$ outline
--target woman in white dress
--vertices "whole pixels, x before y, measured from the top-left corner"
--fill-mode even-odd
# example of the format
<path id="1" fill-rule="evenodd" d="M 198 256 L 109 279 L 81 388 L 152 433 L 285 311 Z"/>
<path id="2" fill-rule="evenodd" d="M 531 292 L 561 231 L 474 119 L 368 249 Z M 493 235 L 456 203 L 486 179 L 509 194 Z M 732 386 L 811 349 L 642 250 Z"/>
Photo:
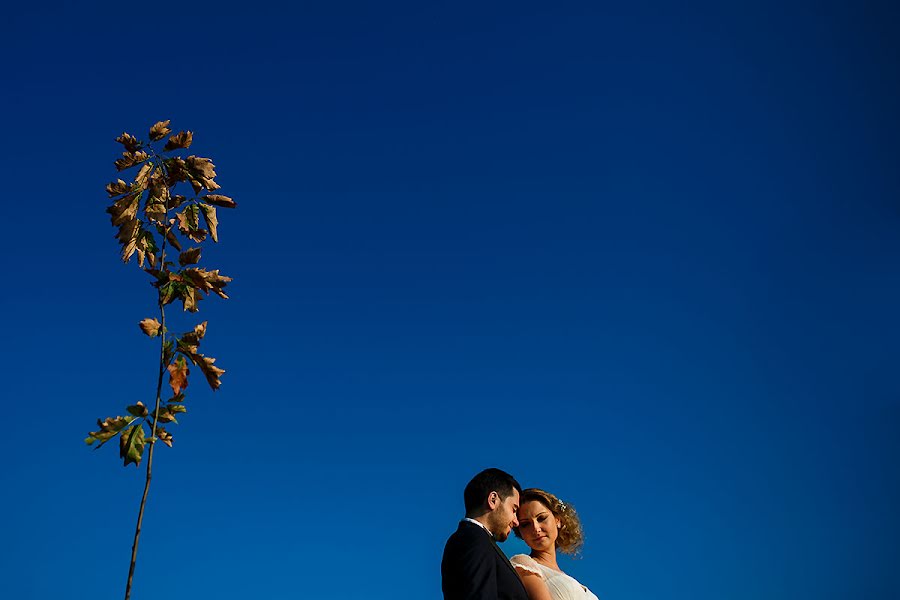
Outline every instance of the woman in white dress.
<path id="1" fill-rule="evenodd" d="M 579 519 L 573 508 L 548 492 L 535 488 L 528 488 L 520 496 L 520 505 L 517 515 L 519 526 L 514 529 L 516 535 L 524 540 L 531 549 L 530 555 L 521 554 L 512 557 L 511 561 L 526 588 L 530 600 L 598 600 L 594 594 L 572 577 L 562 572 L 557 564 L 557 551 L 568 554 L 575 554 L 583 544 L 583 533 Z"/>

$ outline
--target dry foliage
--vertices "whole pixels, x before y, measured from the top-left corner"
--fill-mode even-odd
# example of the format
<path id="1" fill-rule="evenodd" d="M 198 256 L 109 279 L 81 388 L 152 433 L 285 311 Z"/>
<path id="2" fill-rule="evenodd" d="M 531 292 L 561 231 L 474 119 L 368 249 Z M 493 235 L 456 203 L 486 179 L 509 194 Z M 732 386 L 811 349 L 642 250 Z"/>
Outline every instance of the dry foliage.
<path id="1" fill-rule="evenodd" d="M 167 119 L 153 124 L 148 133 L 149 141 L 144 141 L 129 133 L 122 133 L 116 140 L 123 148 L 122 156 L 113 162 L 118 172 L 134 169 L 134 175 L 127 180 L 119 179 L 106 185 L 106 192 L 112 201 L 107 210 L 121 248 L 121 259 L 128 264 L 136 256 L 138 266 L 148 274 L 157 293 L 159 319 L 148 317 L 139 322 L 140 330 L 151 338 L 160 338 L 159 377 L 153 409 L 140 401 L 126 407 L 126 415 L 97 420 L 98 430 L 90 432 L 84 442 L 97 448 L 119 435 L 120 457 L 125 465 L 140 465 L 147 449 L 147 476 L 139 513 L 125 598 L 129 599 L 143 514 L 150 482 L 154 444 L 159 441 L 172 448 L 174 438 L 161 424 L 177 423 L 176 415 L 186 412 L 185 391 L 188 386 L 191 365 L 198 368 L 213 391 L 219 389 L 224 369 L 215 366 L 215 359 L 198 352 L 207 327 L 206 320 L 180 336 L 170 334 L 166 325 L 165 307 L 176 300 L 181 300 L 183 311 L 198 312 L 199 302 L 211 293 L 227 300 L 224 289 L 232 278 L 200 266 L 201 244 L 209 239 L 218 243 L 218 220 L 216 208 L 235 208 L 233 198 L 212 192 L 220 189 L 214 164 L 209 158 L 180 154 L 193 144 L 193 131 L 183 131 L 173 134 Z M 166 373 L 173 396 L 162 402 L 162 384 Z M 166 253 L 170 247 L 178 254 L 177 266 Z M 182 251 L 183 243 L 190 247 Z"/>

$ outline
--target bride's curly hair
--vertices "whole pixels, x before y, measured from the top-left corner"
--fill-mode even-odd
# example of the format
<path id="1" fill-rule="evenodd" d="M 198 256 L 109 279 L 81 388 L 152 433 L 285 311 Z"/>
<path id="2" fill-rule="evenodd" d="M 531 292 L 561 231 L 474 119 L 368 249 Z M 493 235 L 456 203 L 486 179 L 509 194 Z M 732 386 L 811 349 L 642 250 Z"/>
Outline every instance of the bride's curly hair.
<path id="1" fill-rule="evenodd" d="M 556 543 L 556 547 L 562 554 L 576 555 L 581 549 L 584 542 L 584 535 L 580 520 L 574 508 L 569 504 L 564 502 L 554 495 L 544 490 L 537 488 L 529 488 L 522 491 L 520 495 L 520 505 L 528 501 L 537 501 L 544 505 L 561 522 Z M 517 526 L 513 531 L 518 538 L 522 537 Z"/>

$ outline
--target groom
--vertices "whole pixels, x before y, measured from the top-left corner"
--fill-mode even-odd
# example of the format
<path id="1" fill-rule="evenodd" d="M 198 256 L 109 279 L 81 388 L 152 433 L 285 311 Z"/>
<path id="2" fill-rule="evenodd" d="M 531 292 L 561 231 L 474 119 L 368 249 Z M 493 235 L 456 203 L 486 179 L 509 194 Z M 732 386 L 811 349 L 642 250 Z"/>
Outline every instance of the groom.
<path id="1" fill-rule="evenodd" d="M 441 565 L 443 594 L 445 600 L 529 600 L 526 591 L 510 562 L 496 543 L 506 541 L 512 527 L 518 526 L 516 515 L 519 505 L 520 485 L 512 476 L 499 469 L 489 468 L 479 473 L 469 482 L 464 491 L 466 518 L 460 522 L 457 531 L 451 535 L 446 544 Z"/>

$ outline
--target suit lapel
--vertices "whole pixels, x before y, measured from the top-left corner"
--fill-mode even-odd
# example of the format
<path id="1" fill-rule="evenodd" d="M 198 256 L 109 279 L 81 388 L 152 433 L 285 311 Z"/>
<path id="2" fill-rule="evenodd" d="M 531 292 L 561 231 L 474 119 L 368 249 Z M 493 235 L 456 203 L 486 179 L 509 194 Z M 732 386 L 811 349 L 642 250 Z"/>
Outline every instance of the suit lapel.
<path id="1" fill-rule="evenodd" d="M 494 537 L 487 531 L 485 529 L 467 521 L 464 520 L 459 523 L 459 529 L 466 527 L 478 527 L 487 536 L 491 545 L 494 549 L 502 563 L 510 570 L 513 577 L 520 587 L 522 592 L 522 597 L 527 598 L 525 587 L 524 587 L 518 574 L 506 555 L 499 547 Z"/>
<path id="2" fill-rule="evenodd" d="M 492 545 L 504 564 L 510 569 L 518 581 L 519 579 L 518 575 L 515 570 L 508 558 L 505 554 L 499 547 L 492 535 L 490 540 Z"/>

